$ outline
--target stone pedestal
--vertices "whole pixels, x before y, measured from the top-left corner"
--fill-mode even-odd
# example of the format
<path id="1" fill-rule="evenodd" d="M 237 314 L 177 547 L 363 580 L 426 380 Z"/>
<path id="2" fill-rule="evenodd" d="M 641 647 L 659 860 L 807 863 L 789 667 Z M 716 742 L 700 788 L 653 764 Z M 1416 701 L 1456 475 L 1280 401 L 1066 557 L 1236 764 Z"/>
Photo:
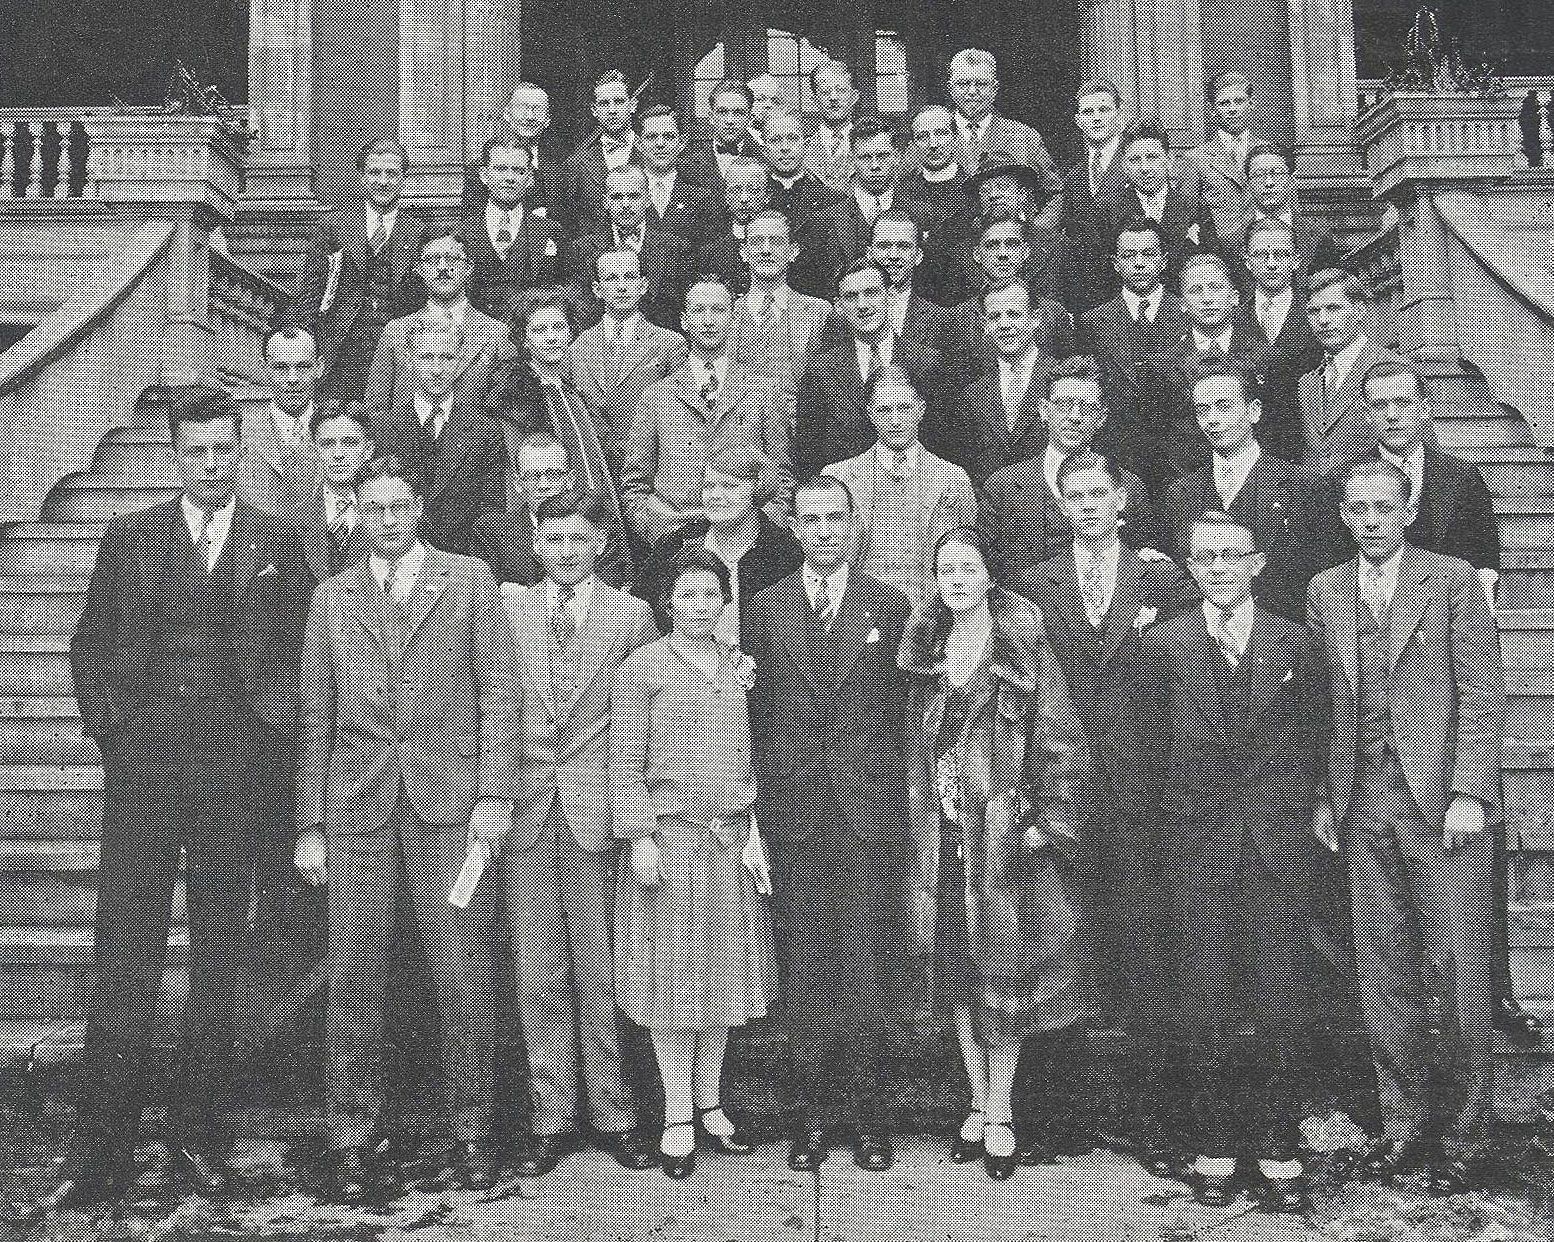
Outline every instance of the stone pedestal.
<path id="1" fill-rule="evenodd" d="M 1354 18 L 1352 0 L 1289 0 L 1297 172 L 1307 179 L 1336 180 L 1358 176 L 1362 167 L 1353 131 L 1358 111 Z"/>

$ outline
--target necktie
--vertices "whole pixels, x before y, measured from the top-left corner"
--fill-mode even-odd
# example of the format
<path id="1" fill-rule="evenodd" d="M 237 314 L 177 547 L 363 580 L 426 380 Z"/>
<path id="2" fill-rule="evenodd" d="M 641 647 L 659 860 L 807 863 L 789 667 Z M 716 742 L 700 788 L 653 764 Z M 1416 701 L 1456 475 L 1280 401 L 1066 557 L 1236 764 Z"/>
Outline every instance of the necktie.
<path id="1" fill-rule="evenodd" d="M 400 569 L 399 564 L 395 562 L 389 566 L 384 579 L 383 587 L 384 597 L 393 602 L 397 602 Z"/>
<path id="2" fill-rule="evenodd" d="M 815 608 L 816 614 L 824 629 L 828 630 L 834 617 L 836 602 L 833 596 L 831 580 L 827 578 L 820 581 L 815 601 Z"/>
<path id="3" fill-rule="evenodd" d="M 505 258 L 506 253 L 514 239 L 512 228 L 512 212 L 504 211 L 501 215 L 501 221 L 495 238 L 495 247 L 500 255 Z"/>
<path id="4" fill-rule="evenodd" d="M 1362 591 L 1366 601 L 1379 625 L 1383 623 L 1387 610 L 1387 603 L 1384 597 L 1381 570 L 1373 564 L 1365 562 L 1362 577 Z"/>
<path id="5" fill-rule="evenodd" d="M 1215 485 L 1223 507 L 1228 510 L 1236 496 L 1232 466 L 1228 461 L 1216 458 L 1214 463 Z"/>
<path id="6" fill-rule="evenodd" d="M 883 365 L 884 361 L 879 342 L 875 342 L 870 344 L 870 350 L 867 365 L 867 371 L 864 377 L 866 383 Z"/>
<path id="7" fill-rule="evenodd" d="M 576 632 L 577 624 L 571 606 L 576 594 L 575 587 L 558 583 L 556 606 L 552 618 L 552 632 L 558 647 L 564 648 Z"/>
<path id="8" fill-rule="evenodd" d="M 213 558 L 211 554 L 211 539 L 210 528 L 213 521 L 213 515 L 209 510 L 199 509 L 200 517 L 200 527 L 195 541 L 197 554 L 202 565 L 209 571 L 213 568 Z"/>
<path id="9" fill-rule="evenodd" d="M 709 415 L 713 412 L 719 387 L 719 382 L 716 369 L 711 363 L 705 364 L 706 372 L 700 391 L 701 398 L 704 406 Z"/>
<path id="10" fill-rule="evenodd" d="M 669 199 L 669 189 L 665 179 L 659 178 L 653 180 L 650 184 L 650 198 L 658 216 L 662 219 L 666 213 Z"/>
<path id="11" fill-rule="evenodd" d="M 329 528 L 331 534 L 338 544 L 342 545 L 349 536 L 354 514 L 354 501 L 348 498 L 337 502 L 335 517 Z"/>
<path id="12" fill-rule="evenodd" d="M 1324 369 L 1324 392 L 1331 394 L 1337 387 L 1336 361 L 1335 357 L 1329 355 L 1325 358 Z"/>
<path id="13" fill-rule="evenodd" d="M 1089 553 L 1081 583 L 1081 593 L 1088 620 L 1093 627 L 1099 628 L 1105 618 L 1105 587 L 1100 557 Z"/>
<path id="14" fill-rule="evenodd" d="M 422 426 L 430 438 L 435 441 L 439 438 L 440 432 L 445 421 L 445 407 L 438 406 L 432 408 L 422 421 Z"/>
<path id="15" fill-rule="evenodd" d="M 1231 613 L 1219 609 L 1216 624 L 1216 638 L 1223 654 L 1232 667 L 1237 667 L 1242 658 L 1235 638 L 1231 630 Z"/>
<path id="16" fill-rule="evenodd" d="M 376 221 L 371 235 L 370 242 L 374 255 L 380 254 L 388 239 L 388 234 L 383 219 L 380 215 Z"/>
<path id="17" fill-rule="evenodd" d="M 769 291 L 762 291 L 758 295 L 756 322 L 763 325 L 769 322 L 775 310 L 775 296 Z"/>
<path id="18" fill-rule="evenodd" d="M 1257 317 L 1266 337 L 1270 343 L 1274 340 L 1277 334 L 1277 329 L 1275 325 L 1271 301 L 1259 295 L 1258 302 Z"/>

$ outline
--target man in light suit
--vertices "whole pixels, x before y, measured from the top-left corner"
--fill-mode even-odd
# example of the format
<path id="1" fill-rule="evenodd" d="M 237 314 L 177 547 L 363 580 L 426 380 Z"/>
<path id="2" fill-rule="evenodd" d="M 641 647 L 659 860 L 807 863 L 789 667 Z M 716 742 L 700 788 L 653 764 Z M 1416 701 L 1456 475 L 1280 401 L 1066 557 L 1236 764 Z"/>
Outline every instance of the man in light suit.
<path id="1" fill-rule="evenodd" d="M 851 458 L 826 466 L 823 472 L 846 483 L 857 504 L 857 545 L 849 561 L 872 577 L 898 589 L 917 605 L 933 579 L 930 557 L 940 535 L 952 529 L 976 524 L 976 504 L 969 478 L 962 469 L 925 450 L 918 437 L 926 406 L 906 372 L 895 366 L 879 368 L 864 387 L 864 404 L 877 435 L 874 446 Z"/>
<path id="2" fill-rule="evenodd" d="M 358 164 L 364 200 L 359 207 L 341 208 L 322 215 L 309 235 L 297 299 L 283 323 L 306 329 L 318 345 L 325 392 L 346 401 L 362 400 L 373 354 L 385 324 L 412 311 L 424 297 L 416 272 L 423 224 L 408 208 L 401 213 L 400 193 L 408 167 L 408 156 L 397 139 L 375 139 L 363 145 Z"/>
<path id="3" fill-rule="evenodd" d="M 244 419 L 242 455 L 240 459 L 238 489 L 252 506 L 277 514 L 289 514 L 318 487 L 319 458 L 307 431 L 314 412 L 318 383 L 321 373 L 315 341 L 307 331 L 299 328 L 279 328 L 265 338 L 263 353 L 269 380 L 270 402 L 266 409 L 250 411 Z"/>
<path id="4" fill-rule="evenodd" d="M 653 324 L 639 310 L 646 291 L 640 255 L 629 249 L 602 252 L 597 261 L 593 291 L 605 311 L 600 321 L 579 333 L 568 348 L 571 383 L 598 423 L 607 461 L 618 472 L 632 418 L 645 390 L 682 366 L 689 353 L 682 334 Z"/>
<path id="5" fill-rule="evenodd" d="M 1493 1100 L 1492 833 L 1503 823 L 1499 742 L 1507 704 L 1499 638 L 1482 583 L 1468 563 L 1414 548 L 1404 538 L 1417 513 L 1406 474 L 1386 461 L 1354 463 L 1344 474 L 1342 517 L 1359 547 L 1357 558 L 1316 575 L 1308 592 L 1308 615 L 1330 666 L 1333 702 L 1328 797 L 1316 810 L 1315 830 L 1348 857 L 1361 1013 L 1371 1036 L 1384 1135 L 1367 1164 L 1379 1174 L 1429 1167 L 1434 1190 L 1460 1190 L 1484 1147 Z M 1443 1011 L 1432 1020 L 1431 995 L 1439 997 Z"/>
<path id="6" fill-rule="evenodd" d="M 1237 70 L 1225 70 L 1213 76 L 1208 87 L 1213 113 L 1211 132 L 1205 142 L 1182 155 L 1181 162 L 1195 174 L 1205 207 L 1210 211 L 1217 237 L 1236 249 L 1252 217 L 1252 195 L 1247 166 L 1250 149 L 1262 141 L 1249 131 L 1250 113 L 1253 106 L 1251 79 Z"/>
<path id="7" fill-rule="evenodd" d="M 784 513 L 792 487 L 786 403 L 774 383 L 730 360 L 728 346 L 733 300 L 731 291 L 718 280 L 698 281 L 687 295 L 682 325 L 690 352 L 687 363 L 646 390 L 634 416 L 627 440 L 621 474 L 621 491 L 628 521 L 637 535 L 652 545 L 704 515 L 699 511 L 707 461 L 723 450 L 741 443 L 759 450 L 771 460 L 780 478 L 779 500 L 773 502 L 774 514 Z"/>
<path id="8" fill-rule="evenodd" d="M 612 672 L 627 655 L 659 637 L 650 605 L 601 582 L 593 571 L 607 544 L 607 508 L 588 494 L 569 490 L 542 500 L 534 516 L 533 553 L 546 575 L 536 586 L 509 585 L 501 588 L 520 650 L 521 734 L 516 815 L 498 853 L 517 980 L 517 1010 L 528 1058 L 530 1142 L 515 1166 L 520 1176 L 541 1176 L 551 1171 L 576 1141 L 583 1096 L 594 1141 L 626 1168 L 645 1169 L 656 1163 L 656 1153 L 640 1140 L 636 1104 L 622 1073 L 620 1023 L 615 1002 L 611 929 L 618 847 L 613 835 L 606 767 Z"/>
<path id="9" fill-rule="evenodd" d="M 562 184 L 575 212 L 579 233 L 609 223 L 603 205 L 605 177 L 610 169 L 621 166 L 636 158 L 637 137 L 633 122 L 637 105 L 624 75 L 619 69 L 611 69 L 600 75 L 592 86 L 592 112 L 597 128 L 568 158 L 562 169 Z"/>
<path id="10" fill-rule="evenodd" d="M 1311 329 L 1324 353 L 1322 364 L 1300 376 L 1297 390 L 1302 432 L 1301 464 L 1317 476 L 1329 474 L 1347 462 L 1368 452 L 1373 444 L 1365 422 L 1364 377 L 1372 366 L 1384 360 L 1397 361 L 1399 355 L 1370 339 L 1366 328 L 1372 297 L 1360 277 L 1336 268 L 1314 274 L 1307 287 L 1305 309 Z"/>
<path id="11" fill-rule="evenodd" d="M 418 263 L 427 292 L 426 306 L 387 325 L 374 352 L 364 401 L 375 429 L 384 425 L 391 411 L 405 412 L 411 406 L 415 386 L 411 373 L 411 337 L 424 325 L 449 325 L 458 331 L 461 345 L 452 390 L 461 404 L 483 406 L 489 394 L 498 391 L 518 356 L 508 325 L 474 308 L 467 295 L 471 266 L 466 242 L 458 232 L 444 231 L 424 238 Z"/>
<path id="12" fill-rule="evenodd" d="M 796 408 L 797 393 L 807 360 L 832 309 L 827 301 L 800 293 L 789 286 L 788 278 L 800 251 L 792 236 L 790 220 L 779 211 L 765 211 L 754 217 L 747 227 L 741 253 L 750 274 L 750 291 L 735 302 L 729 345 L 730 359 L 773 381 L 787 401 L 790 424 Z"/>
<path id="13" fill-rule="evenodd" d="M 563 275 L 562 235 L 558 226 L 538 209 L 529 207 L 534 178 L 530 150 L 510 137 L 498 136 L 485 143 L 479 177 L 490 193 L 482 214 L 464 219 L 461 231 L 471 266 L 467 295 L 476 309 L 497 320 L 510 321 L 521 294 L 530 289 L 559 283 Z"/>
<path id="14" fill-rule="evenodd" d="M 327 1117 L 331 1198 L 350 1205 L 370 1198 L 378 1172 L 369 1166 L 384 1105 L 381 1057 L 395 921 L 404 912 L 414 919 L 436 987 L 454 1142 L 449 1168 L 462 1186 L 482 1190 L 494 1184 L 494 1061 L 498 1030 L 495 963 L 490 936 L 493 883 L 478 885 L 466 907 L 449 901 L 455 882 L 472 851 L 495 848 L 511 825 L 518 780 L 520 695 L 516 646 L 497 583 L 481 561 L 432 549 L 417 537 L 423 506 L 406 472 L 391 456 L 369 463 L 358 486 L 358 504 L 373 552 L 367 559 L 315 591 L 302 655 L 302 740 L 296 866 L 313 884 L 329 884 Z"/>
<path id="15" fill-rule="evenodd" d="M 853 160 L 851 132 L 859 98 L 850 67 L 839 61 L 828 59 L 819 62 L 810 71 L 809 78 L 812 92 L 819 110 L 819 116 L 805 146 L 804 167 L 819 180 L 839 192 L 846 192 L 853 176 Z"/>
<path id="16" fill-rule="evenodd" d="M 947 89 L 955 108 L 956 160 L 966 177 L 974 177 L 991 153 L 999 153 L 1004 163 L 1023 165 L 1037 171 L 1042 205 L 1034 219 L 1036 224 L 1048 230 L 1057 228 L 1062 213 L 1061 183 L 1044 142 L 1036 130 L 993 111 L 999 86 L 995 56 L 983 50 L 972 48 L 958 51 L 950 62 Z"/>

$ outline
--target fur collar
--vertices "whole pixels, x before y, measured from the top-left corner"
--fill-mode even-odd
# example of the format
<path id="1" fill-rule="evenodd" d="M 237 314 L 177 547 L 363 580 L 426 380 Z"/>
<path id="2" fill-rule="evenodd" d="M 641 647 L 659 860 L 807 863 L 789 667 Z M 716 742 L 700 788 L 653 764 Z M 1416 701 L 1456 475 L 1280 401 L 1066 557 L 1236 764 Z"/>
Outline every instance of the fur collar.
<path id="1" fill-rule="evenodd" d="M 989 600 L 993 620 L 988 668 L 993 677 L 1027 694 L 1034 692 L 1039 672 L 1039 645 L 1044 633 L 1040 612 L 1032 602 L 996 586 Z M 902 669 L 913 676 L 934 677 L 941 671 L 944 656 L 943 640 L 936 635 L 936 620 L 932 611 L 920 609 L 915 613 L 904 637 L 899 662 Z"/>

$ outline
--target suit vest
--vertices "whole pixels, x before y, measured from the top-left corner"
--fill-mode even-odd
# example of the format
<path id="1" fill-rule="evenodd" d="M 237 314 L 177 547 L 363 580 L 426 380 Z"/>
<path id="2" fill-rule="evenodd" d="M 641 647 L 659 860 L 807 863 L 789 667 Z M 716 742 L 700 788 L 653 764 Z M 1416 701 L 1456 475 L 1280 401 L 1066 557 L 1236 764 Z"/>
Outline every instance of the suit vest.
<path id="1" fill-rule="evenodd" d="M 213 568 L 207 571 L 192 540 L 188 538 L 180 510 L 176 521 L 174 557 L 159 586 L 166 623 L 148 670 L 148 683 L 194 696 L 235 697 L 242 692 L 242 664 L 237 647 L 238 616 L 236 582 L 233 571 L 234 537 L 231 529 Z"/>
<path id="2" fill-rule="evenodd" d="M 1369 605 L 1360 597 L 1356 578 L 1356 603 L 1359 686 L 1357 696 L 1359 713 L 1358 758 L 1360 770 L 1379 774 L 1383 769 L 1388 751 L 1396 751 L 1390 710 L 1388 637 L 1390 609 L 1382 624 L 1378 623 Z"/>

